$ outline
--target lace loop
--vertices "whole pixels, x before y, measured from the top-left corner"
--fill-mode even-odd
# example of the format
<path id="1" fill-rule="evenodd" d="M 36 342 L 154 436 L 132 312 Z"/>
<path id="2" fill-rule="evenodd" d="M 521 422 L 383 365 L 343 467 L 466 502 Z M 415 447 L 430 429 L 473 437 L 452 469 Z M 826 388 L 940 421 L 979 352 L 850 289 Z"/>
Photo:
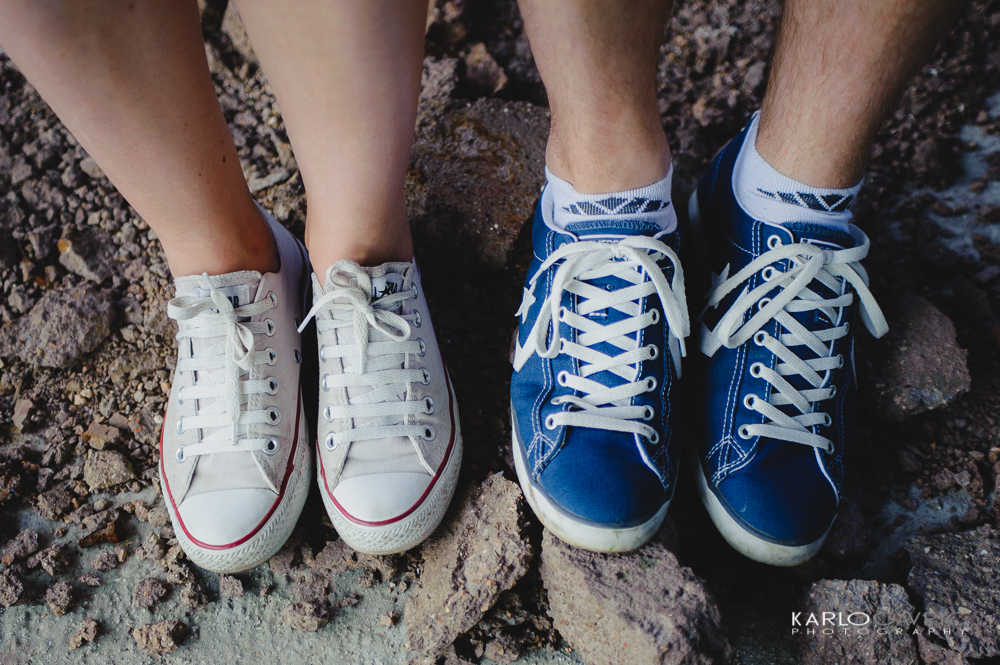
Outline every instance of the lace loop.
<path id="1" fill-rule="evenodd" d="M 655 444 L 659 437 L 654 428 L 646 424 L 647 408 L 631 404 L 634 398 L 649 390 L 649 381 L 637 376 L 639 364 L 651 358 L 648 346 L 639 346 L 639 331 L 659 322 L 659 313 L 654 309 L 642 313 L 641 301 L 649 296 L 658 295 L 668 327 L 668 340 L 678 377 L 681 370 L 681 357 L 686 353 L 684 341 L 690 330 L 681 265 L 677 254 L 663 242 L 646 236 L 634 236 L 615 242 L 580 241 L 563 245 L 549 256 L 530 280 L 518 316 L 524 316 L 534 301 L 534 290 L 539 279 L 551 267 L 558 264 L 549 295 L 543 304 L 526 343 L 542 358 L 552 358 L 564 353 L 580 361 L 579 375 L 560 373 L 559 383 L 580 395 L 564 395 L 553 400 L 553 404 L 566 405 L 571 409 L 548 416 L 545 426 L 572 426 L 640 434 Z M 625 314 L 625 318 L 606 326 L 588 318 L 589 314 L 611 308 Z M 629 285 L 609 291 L 587 282 L 611 276 L 621 279 Z M 613 373 L 624 381 L 620 385 L 609 387 L 588 377 L 604 371 Z M 562 336 L 559 323 L 564 323 L 580 332 L 576 341 Z M 604 354 L 593 347 L 605 342 L 622 350 L 618 355 Z M 673 279 L 668 282 L 658 262 L 667 259 L 674 267 Z M 577 296 L 576 312 L 562 306 L 564 292 Z M 550 323 L 553 330 L 552 338 L 547 340 Z"/>
<path id="2" fill-rule="evenodd" d="M 721 347 L 737 348 L 752 338 L 755 344 L 768 350 L 777 359 L 774 368 L 756 362 L 750 372 L 771 386 L 769 399 L 756 396 L 752 403 L 743 406 L 764 416 L 764 423 L 742 426 L 740 433 L 742 438 L 763 437 L 805 444 L 831 452 L 834 443 L 814 430 L 818 426 L 828 426 L 833 421 L 829 415 L 816 409 L 818 403 L 832 398 L 836 391 L 834 385 L 827 385 L 834 370 L 844 365 L 842 356 L 833 356 L 834 342 L 847 336 L 849 325 L 844 319 L 844 309 L 852 305 L 858 295 L 860 319 L 874 336 L 881 337 L 889 330 L 884 316 L 869 289 L 867 273 L 859 262 L 868 254 L 870 243 L 866 235 L 854 225 L 849 229 L 857 242 L 854 248 L 829 250 L 808 243 L 776 244 L 730 278 L 726 267 L 709 294 L 705 312 L 716 307 L 730 294 L 762 272 L 762 283 L 751 290 L 747 285 L 711 331 L 703 325 L 701 350 L 710 357 Z M 829 328 L 818 330 L 807 329 L 793 314 L 820 311 L 832 323 Z M 835 295 L 824 298 L 809 286 L 816 281 Z M 816 357 L 804 359 L 789 347 L 805 346 Z M 786 377 L 800 377 L 810 388 L 796 389 Z M 761 329 L 773 320 L 781 326 L 774 336 Z M 793 407 L 798 413 L 792 416 L 777 407 Z M 787 271 L 777 264 L 787 261 Z M 763 271 L 768 271 L 769 279 L 763 279 Z"/>
<path id="3" fill-rule="evenodd" d="M 268 333 L 268 325 L 250 320 L 277 306 L 277 298 L 271 296 L 261 301 L 236 307 L 205 273 L 202 277 L 207 296 L 191 295 L 174 298 L 168 304 L 168 317 L 188 324 L 175 336 L 180 344 L 188 340 L 223 339 L 219 342 L 179 359 L 177 372 L 192 372 L 196 380 L 178 391 L 178 403 L 191 399 L 208 401 L 194 414 L 178 418 L 178 431 L 216 429 L 214 433 L 201 437 L 197 443 L 185 446 L 183 458 L 212 453 L 264 450 L 266 439 L 239 438 L 240 429 L 248 425 L 267 422 L 264 411 L 247 411 L 243 409 L 250 395 L 258 393 L 275 394 L 278 388 L 268 381 L 241 379 L 244 374 L 249 374 L 255 365 L 272 364 L 271 354 L 255 354 L 254 336 Z"/>

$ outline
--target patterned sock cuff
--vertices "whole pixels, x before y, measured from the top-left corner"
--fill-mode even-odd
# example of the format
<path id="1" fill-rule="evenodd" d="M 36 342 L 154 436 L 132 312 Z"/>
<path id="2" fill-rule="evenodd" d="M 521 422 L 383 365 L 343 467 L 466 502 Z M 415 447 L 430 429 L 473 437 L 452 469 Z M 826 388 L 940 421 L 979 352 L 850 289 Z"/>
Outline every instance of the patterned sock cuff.
<path id="1" fill-rule="evenodd" d="M 547 184 L 553 203 L 553 224 L 563 230 L 568 223 L 586 220 L 617 219 L 631 219 L 655 222 L 664 230 L 672 230 L 676 225 L 676 217 L 671 200 L 671 185 L 673 169 L 672 164 L 663 179 L 645 187 L 619 192 L 595 194 L 584 194 L 577 191 L 572 184 L 557 177 L 546 167 Z"/>

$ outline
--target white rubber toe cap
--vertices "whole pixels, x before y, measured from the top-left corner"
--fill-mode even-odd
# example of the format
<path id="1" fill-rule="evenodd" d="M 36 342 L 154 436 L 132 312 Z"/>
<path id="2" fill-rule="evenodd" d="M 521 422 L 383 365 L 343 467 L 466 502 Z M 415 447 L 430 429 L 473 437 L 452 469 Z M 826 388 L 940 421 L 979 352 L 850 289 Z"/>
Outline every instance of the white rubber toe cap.
<path id="1" fill-rule="evenodd" d="M 382 522 L 402 516 L 416 506 L 423 496 L 432 480 L 432 476 L 416 473 L 388 473 L 358 476 L 342 481 L 333 492 L 333 496 L 340 508 L 354 519 L 369 522 Z"/>
<path id="2" fill-rule="evenodd" d="M 209 546 L 218 546 L 235 545 L 251 534 L 264 519 L 277 498 L 274 492 L 264 489 L 231 489 L 203 493 L 185 499 L 178 508 L 179 517 L 188 535 L 194 540 Z"/>

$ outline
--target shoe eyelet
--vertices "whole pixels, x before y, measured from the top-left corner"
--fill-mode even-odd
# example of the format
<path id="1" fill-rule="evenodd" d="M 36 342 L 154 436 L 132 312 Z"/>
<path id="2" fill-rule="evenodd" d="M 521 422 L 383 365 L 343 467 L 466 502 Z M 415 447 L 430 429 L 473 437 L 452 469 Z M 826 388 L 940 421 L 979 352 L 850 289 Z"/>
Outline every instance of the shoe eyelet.
<path id="1" fill-rule="evenodd" d="M 845 362 L 844 357 L 842 354 L 838 355 L 838 364 L 835 369 L 838 369 L 843 368 Z"/>
<path id="2" fill-rule="evenodd" d="M 660 435 L 655 429 L 652 436 L 648 436 L 646 437 L 651 444 L 655 445 L 660 442 Z"/>
<path id="3" fill-rule="evenodd" d="M 658 309 L 653 308 L 650 311 L 652 318 L 652 324 L 658 324 L 660 320 L 660 314 Z"/>
<path id="4" fill-rule="evenodd" d="M 830 397 L 827 399 L 831 399 L 836 396 L 837 392 L 837 387 L 834 383 L 829 386 L 830 392 L 831 390 Z"/>
<path id="5" fill-rule="evenodd" d="M 761 276 L 764 281 L 771 281 L 775 275 L 778 271 L 771 266 L 767 266 L 761 271 Z"/>
<path id="6" fill-rule="evenodd" d="M 828 413 L 824 413 L 824 418 L 823 425 L 824 427 L 828 427 L 832 426 L 832 418 Z"/>
<path id="7" fill-rule="evenodd" d="M 319 358 L 320 361 L 325 362 L 327 359 L 325 353 L 327 346 L 325 345 L 321 345 L 318 352 Z"/>
<path id="8" fill-rule="evenodd" d="M 184 434 L 185 430 L 183 424 L 183 417 L 178 417 L 175 429 L 178 434 Z"/>
<path id="9" fill-rule="evenodd" d="M 762 331 L 758 331 L 753 338 L 755 343 L 759 346 L 763 346 L 769 336 L 766 332 Z"/>
<path id="10" fill-rule="evenodd" d="M 750 410 L 755 410 L 754 407 L 756 400 L 758 399 L 756 395 L 752 394 L 748 394 L 743 401 L 745 407 Z"/>
<path id="11" fill-rule="evenodd" d="M 268 389 L 265 393 L 272 396 L 278 392 L 279 387 L 278 382 L 273 376 L 268 379 Z"/>
<path id="12" fill-rule="evenodd" d="M 751 365 L 750 370 L 751 375 L 757 378 L 761 377 L 762 370 L 764 369 L 764 365 L 760 362 L 756 362 Z"/>
<path id="13" fill-rule="evenodd" d="M 187 458 L 184 453 L 185 446 L 179 446 L 176 451 L 175 458 L 178 463 L 184 463 Z"/>
<path id="14" fill-rule="evenodd" d="M 293 352 L 293 354 L 294 360 L 296 364 L 301 364 L 302 360 L 302 356 L 300 351 L 296 348 Z"/>
<path id="15" fill-rule="evenodd" d="M 424 413 L 429 415 L 434 413 L 435 404 L 433 399 L 429 396 L 424 399 Z"/>
<path id="16" fill-rule="evenodd" d="M 557 428 L 555 422 L 553 415 L 548 415 L 545 420 L 544 423 L 545 428 L 549 430 L 553 430 Z"/>
<path id="17" fill-rule="evenodd" d="M 426 441 L 432 441 L 436 436 L 435 430 L 432 426 L 428 425 L 424 427 L 424 431 L 421 435 L 421 438 Z"/>
<path id="18" fill-rule="evenodd" d="M 645 392 L 650 392 L 654 391 L 657 387 L 657 380 L 653 377 L 648 377 L 646 380 L 647 387 Z"/>
<path id="19" fill-rule="evenodd" d="M 648 405 L 644 407 L 644 411 L 643 420 L 647 421 L 651 421 L 655 416 L 655 411 L 652 407 Z"/>
<path id="20" fill-rule="evenodd" d="M 267 365 L 272 366 L 275 364 L 277 357 L 276 351 L 272 348 L 267 348 L 265 351 L 268 357 Z"/>
<path id="21" fill-rule="evenodd" d="M 183 405 L 184 403 L 184 399 L 178 394 L 176 400 L 178 405 Z"/>
<path id="22" fill-rule="evenodd" d="M 768 238 L 767 243 L 768 248 L 773 249 L 783 245 L 783 243 L 778 235 L 773 235 Z"/>
<path id="23" fill-rule="evenodd" d="M 560 322 L 564 322 L 569 311 L 565 306 L 559 308 L 558 313 L 558 317 L 557 317 Z"/>
<path id="24" fill-rule="evenodd" d="M 848 322 L 844 322 L 844 326 L 845 332 L 846 333 L 850 331 L 850 323 Z"/>
<path id="25" fill-rule="evenodd" d="M 280 449 L 280 443 L 278 439 L 274 437 L 268 437 L 263 452 L 270 456 L 277 454 Z"/>
<path id="26" fill-rule="evenodd" d="M 328 422 L 332 422 L 333 418 L 332 411 L 332 405 L 329 404 L 324 407 L 323 414 L 324 419 Z"/>
<path id="27" fill-rule="evenodd" d="M 267 297 L 270 302 L 271 302 L 272 306 L 273 307 L 277 305 L 277 298 L 274 292 L 269 292 Z M 296 320 L 296 328 L 298 323 Z"/>
<path id="28" fill-rule="evenodd" d="M 659 351 L 656 345 L 651 344 L 647 347 L 649 350 L 649 360 L 655 360 L 659 355 Z"/>
<path id="29" fill-rule="evenodd" d="M 426 352 L 426 346 L 423 340 L 419 338 L 416 340 L 419 348 L 417 355 L 421 357 L 425 356 Z"/>
<path id="30" fill-rule="evenodd" d="M 559 347 L 558 352 L 561 354 L 565 352 L 565 345 L 566 341 L 564 338 L 560 338 L 559 341 Z"/>
<path id="31" fill-rule="evenodd" d="M 411 293 L 411 297 L 416 300 L 418 297 L 417 287 L 416 284 L 412 284 L 410 289 Z"/>
<path id="32" fill-rule="evenodd" d="M 563 387 L 567 387 L 568 384 L 569 372 L 562 370 L 557 375 L 557 383 Z"/>
<path id="33" fill-rule="evenodd" d="M 751 438 L 752 436 L 750 433 L 748 425 L 743 425 L 739 427 L 737 432 L 739 437 L 746 440 Z"/>
<path id="34" fill-rule="evenodd" d="M 273 425 L 277 425 L 281 419 L 281 415 L 279 410 L 275 407 L 271 407 L 266 410 L 268 420 L 268 424 Z"/>
<path id="35" fill-rule="evenodd" d="M 420 328 L 421 326 L 422 320 L 419 311 L 414 310 L 414 323 L 415 327 Z"/>
<path id="36" fill-rule="evenodd" d="M 271 337 L 275 334 L 275 328 L 276 330 L 275 323 L 270 319 L 265 319 L 265 323 L 267 326 L 266 336 Z"/>
<path id="37" fill-rule="evenodd" d="M 430 372 L 426 369 L 421 369 L 422 377 L 422 382 L 421 380 L 422 385 L 428 385 L 431 379 Z"/>
<path id="38" fill-rule="evenodd" d="M 758 311 L 762 310 L 771 302 L 771 298 L 766 297 L 762 298 L 758 301 Z"/>
<path id="39" fill-rule="evenodd" d="M 327 436 L 324 442 L 324 447 L 329 451 L 333 451 L 337 449 L 338 445 L 334 440 L 334 434 L 330 432 Z"/>
<path id="40" fill-rule="evenodd" d="M 824 451 L 827 455 L 831 455 L 835 454 L 835 450 L 836 450 L 835 446 L 831 443 Z"/>
<path id="41" fill-rule="evenodd" d="M 329 391 L 328 379 L 329 375 L 325 373 L 321 378 L 320 384 L 323 391 Z"/>

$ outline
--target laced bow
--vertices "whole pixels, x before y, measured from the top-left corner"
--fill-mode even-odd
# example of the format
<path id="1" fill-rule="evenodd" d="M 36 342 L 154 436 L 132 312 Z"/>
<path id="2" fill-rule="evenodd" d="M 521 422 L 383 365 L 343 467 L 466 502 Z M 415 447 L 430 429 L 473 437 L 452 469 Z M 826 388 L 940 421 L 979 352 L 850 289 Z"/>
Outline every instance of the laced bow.
<path id="1" fill-rule="evenodd" d="M 571 426 L 636 433 L 658 442 L 656 430 L 638 419 L 651 420 L 650 408 L 632 405 L 633 397 L 656 388 L 654 378 L 637 381 L 638 363 L 658 357 L 659 351 L 654 345 L 638 347 L 639 331 L 658 322 L 659 313 L 654 309 L 643 313 L 639 300 L 655 294 L 659 297 L 669 330 L 668 342 L 679 377 L 681 356 L 685 354 L 684 339 L 690 331 L 680 260 L 674 251 L 661 241 L 644 236 L 634 236 L 613 243 L 582 241 L 564 244 L 550 255 L 531 279 L 525 299 L 531 298 L 538 279 L 552 266 L 561 262 L 555 274 L 549 297 L 544 302 L 527 341 L 542 358 L 554 358 L 562 352 L 580 361 L 579 375 L 562 372 L 557 380 L 580 394 L 557 397 L 553 403 L 570 405 L 574 409 L 550 415 L 546 427 Z M 623 320 L 603 326 L 586 316 L 604 309 L 616 309 L 627 316 Z M 631 285 L 610 291 L 586 282 L 611 276 L 624 280 Z M 609 387 L 588 377 L 603 371 L 609 371 L 624 380 L 619 386 Z M 575 312 L 561 306 L 564 292 L 580 298 Z M 563 322 L 580 332 L 577 341 L 563 337 L 558 322 Z M 658 262 L 666 258 L 674 267 L 673 279 L 668 283 Z M 623 352 L 612 356 L 592 348 L 605 341 Z M 554 323 L 551 341 L 546 344 L 550 322 Z"/>
<path id="2" fill-rule="evenodd" d="M 178 452 L 178 459 L 210 453 L 276 449 L 277 442 L 268 438 L 238 439 L 238 427 L 258 423 L 276 424 L 276 411 L 270 410 L 243 411 L 250 395 L 258 393 L 274 394 L 278 388 L 274 380 L 241 380 L 242 374 L 250 372 L 255 365 L 270 364 L 273 358 L 254 353 L 254 335 L 273 333 L 273 323 L 249 320 L 277 306 L 273 293 L 266 299 L 234 308 L 231 302 L 211 281 L 207 273 L 202 276 L 209 296 L 183 296 L 172 299 L 168 304 L 168 317 L 189 324 L 175 336 L 180 345 L 189 340 L 224 338 L 219 342 L 194 352 L 190 356 L 179 360 L 177 369 L 178 373 L 193 372 L 196 378 L 193 385 L 181 388 L 178 393 L 178 400 L 215 400 L 210 404 L 199 409 L 196 415 L 177 418 L 177 430 L 223 428 L 191 445 L 182 447 Z"/>
<path id="3" fill-rule="evenodd" d="M 827 384 L 834 370 L 844 365 L 843 355 L 833 356 L 834 342 L 848 335 L 848 323 L 843 321 L 844 308 L 852 305 L 857 293 L 861 320 L 874 336 L 880 337 L 888 331 L 887 323 L 868 286 L 868 276 L 860 262 L 868 253 L 871 243 L 861 230 L 852 225 L 849 230 L 858 242 L 852 249 L 828 250 L 806 243 L 783 244 L 773 236 L 769 250 L 711 290 L 705 311 L 716 307 L 730 294 L 761 271 L 762 283 L 750 291 L 747 285 L 711 332 L 704 326 L 700 349 L 710 357 L 721 347 L 737 348 L 751 339 L 775 355 L 778 361 L 774 369 L 757 362 L 750 369 L 753 375 L 766 381 L 773 390 L 769 399 L 751 395 L 747 397 L 745 406 L 765 416 L 765 423 L 742 426 L 739 433 L 742 438 L 763 437 L 800 443 L 831 452 L 834 446 L 829 439 L 816 433 L 814 427 L 832 423 L 830 415 L 816 410 L 816 404 L 834 397 L 837 387 Z M 792 315 L 819 310 L 832 324 L 829 328 L 814 331 L 805 327 Z M 815 280 L 837 295 L 825 299 L 809 286 Z M 774 337 L 762 328 L 775 319 L 786 332 Z M 794 388 L 786 377 L 801 376 L 812 388 L 802 390 Z M 790 349 L 796 346 L 805 346 L 815 354 L 816 358 L 804 359 Z M 790 417 L 779 406 L 793 406 L 799 413 Z M 774 266 L 781 262 L 787 262 L 785 271 Z"/>
<path id="4" fill-rule="evenodd" d="M 323 412 L 325 420 L 371 418 L 368 422 L 330 434 L 324 443 L 330 451 L 343 443 L 400 436 L 433 438 L 429 428 L 411 423 L 410 415 L 431 412 L 433 405 L 429 399 L 422 401 L 406 400 L 408 385 L 416 382 L 427 384 L 431 378 L 427 369 L 406 369 L 406 356 L 422 355 L 425 348 L 421 340 L 411 341 L 413 326 L 420 323 L 418 313 L 400 314 L 395 312 L 403 301 L 416 296 L 415 285 L 410 291 L 388 294 L 374 300 L 371 278 L 360 266 L 350 261 L 339 261 L 330 270 L 324 295 L 316 300 L 299 328 L 300 333 L 314 317 L 320 334 L 349 328 L 353 329 L 353 344 L 342 339 L 334 345 L 323 345 L 320 350 L 320 359 L 324 361 L 334 358 L 355 359 L 352 365 L 345 364 L 343 373 L 322 376 L 321 386 L 325 391 L 334 388 L 369 388 L 367 392 L 350 397 L 347 404 L 327 404 Z M 424 467 L 433 475 L 434 471 L 425 463 L 418 447 L 417 452 Z M 318 317 L 323 312 L 329 313 L 330 318 Z"/>

